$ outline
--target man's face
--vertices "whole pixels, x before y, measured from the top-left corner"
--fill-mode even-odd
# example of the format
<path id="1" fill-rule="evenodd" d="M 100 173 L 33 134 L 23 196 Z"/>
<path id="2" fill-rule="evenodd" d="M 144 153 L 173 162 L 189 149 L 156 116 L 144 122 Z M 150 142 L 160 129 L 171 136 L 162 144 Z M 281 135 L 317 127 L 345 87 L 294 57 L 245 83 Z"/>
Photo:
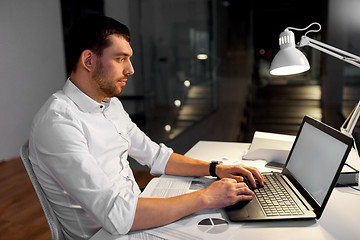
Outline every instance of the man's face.
<path id="1" fill-rule="evenodd" d="M 128 76 L 133 74 L 134 72 L 130 59 L 133 53 L 130 44 L 121 36 L 115 35 L 111 35 L 109 38 L 111 42 L 111 45 L 103 50 L 103 53 L 101 57 L 96 57 L 96 65 L 92 77 L 96 83 L 98 87 L 99 94 L 105 98 L 108 97 L 116 97 L 120 95 L 125 87 Z"/>

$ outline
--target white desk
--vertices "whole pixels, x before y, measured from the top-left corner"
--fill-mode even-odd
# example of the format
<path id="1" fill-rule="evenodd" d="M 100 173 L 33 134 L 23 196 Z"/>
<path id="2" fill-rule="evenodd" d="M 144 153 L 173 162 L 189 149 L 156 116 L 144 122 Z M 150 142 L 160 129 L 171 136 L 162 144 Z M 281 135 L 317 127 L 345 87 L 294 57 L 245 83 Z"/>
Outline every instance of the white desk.
<path id="1" fill-rule="evenodd" d="M 236 239 L 249 239 L 253 240 L 262 239 L 272 239 L 276 240 L 283 239 L 312 239 L 321 240 L 319 239 L 330 240 L 334 239 L 345 240 L 360 239 L 360 192 L 347 187 L 345 188 L 335 188 L 330 198 L 322 216 L 319 220 L 301 221 L 262 222 L 246 223 L 237 223 L 240 225 Z M 200 141 L 186 153 L 186 156 L 205 160 L 209 161 L 223 159 L 240 159 L 250 144 L 240 143 L 232 143 L 218 142 Z M 355 151 L 351 151 L 347 163 L 360 170 L 360 160 Z"/>
<path id="2" fill-rule="evenodd" d="M 347 187 L 345 188 L 336 188 L 333 192 L 322 216 L 319 220 L 295 221 L 258 222 L 248 223 L 231 223 L 236 225 L 236 232 L 232 235 L 233 239 L 245 239 L 256 240 L 260 239 L 279 240 L 283 239 L 300 240 L 308 239 L 325 240 L 345 240 L 360 239 L 360 192 Z M 225 165 L 227 161 L 242 161 L 242 157 L 246 152 L 250 144 L 246 143 L 222 142 L 200 141 L 189 150 L 185 155 L 190 157 L 207 161 L 216 160 L 223 160 Z M 134 239 L 130 236 L 113 236 L 109 234 L 104 230 L 100 230 L 92 239 L 107 239 L 111 240 L 130 239 Z M 356 152 L 352 152 L 347 161 L 353 167 L 360 170 L 360 160 Z M 213 235 L 209 238 L 209 235 L 200 236 L 204 239 L 223 239 L 225 238 L 221 233 Z M 226 219 L 226 215 L 222 213 L 222 217 Z M 247 163 L 251 164 L 251 161 L 246 161 Z"/>

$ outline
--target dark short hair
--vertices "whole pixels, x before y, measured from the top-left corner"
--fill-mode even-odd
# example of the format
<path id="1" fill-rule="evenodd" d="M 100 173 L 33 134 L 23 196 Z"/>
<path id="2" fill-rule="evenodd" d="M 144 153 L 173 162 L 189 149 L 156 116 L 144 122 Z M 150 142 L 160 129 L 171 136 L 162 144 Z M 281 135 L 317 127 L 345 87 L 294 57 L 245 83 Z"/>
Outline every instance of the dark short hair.
<path id="1" fill-rule="evenodd" d="M 124 37 L 129 43 L 131 39 L 130 30 L 123 24 L 109 17 L 100 15 L 88 15 L 88 16 L 80 18 L 72 27 L 69 32 L 67 38 L 67 48 L 68 66 L 72 71 L 76 70 L 76 66 L 80 56 L 83 51 L 87 49 L 92 51 L 98 56 L 102 55 L 104 49 L 110 45 L 109 36 L 115 34 Z"/>

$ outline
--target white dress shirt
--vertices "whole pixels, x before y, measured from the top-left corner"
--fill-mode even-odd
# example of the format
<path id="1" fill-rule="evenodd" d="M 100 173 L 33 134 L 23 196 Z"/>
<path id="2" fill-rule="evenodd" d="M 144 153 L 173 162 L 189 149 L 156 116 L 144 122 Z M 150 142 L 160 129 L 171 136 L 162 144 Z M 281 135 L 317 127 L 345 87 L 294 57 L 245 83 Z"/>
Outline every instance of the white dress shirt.
<path id="1" fill-rule="evenodd" d="M 129 231 L 133 223 L 137 202 L 140 192 L 139 188 L 135 181 L 127 159 L 129 155 L 141 164 L 149 166 L 152 174 L 164 174 L 166 164 L 173 150 L 163 145 L 154 143 L 133 123 L 117 98 L 108 99 L 100 104 L 90 98 L 80 90 L 68 79 L 62 91 L 53 94 L 35 116 L 30 134 L 29 143 L 30 159 L 37 177 L 60 221 L 65 231 L 65 235 L 70 239 L 85 239 L 89 238 L 102 227 L 113 234 L 124 234 Z"/>

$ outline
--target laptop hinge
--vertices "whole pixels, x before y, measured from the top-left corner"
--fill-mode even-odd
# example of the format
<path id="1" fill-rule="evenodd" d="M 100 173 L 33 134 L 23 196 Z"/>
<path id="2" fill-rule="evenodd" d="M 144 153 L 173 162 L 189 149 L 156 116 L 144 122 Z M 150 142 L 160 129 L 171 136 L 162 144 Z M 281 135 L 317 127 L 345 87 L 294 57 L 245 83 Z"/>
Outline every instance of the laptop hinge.
<path id="1" fill-rule="evenodd" d="M 282 178 L 285 182 L 290 188 L 299 199 L 309 211 L 314 211 L 314 210 L 310 204 L 308 202 L 300 193 L 291 182 L 285 175 L 281 175 Z"/>

